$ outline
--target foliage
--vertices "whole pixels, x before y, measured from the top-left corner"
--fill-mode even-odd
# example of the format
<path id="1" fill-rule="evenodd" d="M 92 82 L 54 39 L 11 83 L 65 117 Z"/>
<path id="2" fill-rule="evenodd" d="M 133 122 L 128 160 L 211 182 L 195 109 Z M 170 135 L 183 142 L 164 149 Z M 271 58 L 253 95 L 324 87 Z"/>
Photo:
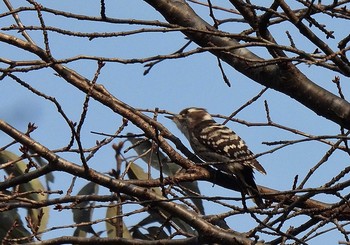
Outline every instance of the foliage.
<path id="1" fill-rule="evenodd" d="M 0 129 L 3 133 L 0 163 L 3 176 L 0 183 L 0 237 L 3 244 L 24 243 L 31 244 L 94 243 L 133 244 L 264 244 L 311 244 L 326 240 L 349 244 L 349 154 L 350 105 L 347 100 L 349 84 L 342 82 L 350 77 L 350 64 L 348 57 L 350 36 L 346 29 L 350 15 L 348 1 L 334 1 L 329 4 L 322 1 L 244 1 L 147 0 L 123 4 L 118 1 L 95 1 L 71 3 L 40 1 L 16 1 L 4 0 L 1 15 L 0 43 L 2 52 L 0 59 L 0 83 L 3 99 L 22 99 L 19 107 L 8 106 L 7 110 L 20 118 L 20 125 L 5 118 L 0 121 Z M 258 186 L 267 208 L 257 209 L 249 197 L 241 197 L 235 177 L 220 172 L 194 155 L 183 137 L 177 138 L 163 116 L 174 114 L 169 111 L 188 103 L 204 102 L 209 106 L 222 100 L 218 107 L 227 109 L 225 113 L 212 115 L 220 121 L 248 126 L 252 136 L 249 141 L 264 141 L 255 155 L 268 171 L 266 185 Z M 214 70 L 225 87 L 218 96 L 208 76 Z M 205 81 L 191 89 L 191 83 L 199 66 Z M 134 86 L 131 80 L 140 78 L 140 63 L 147 81 Z M 242 74 L 257 84 L 232 80 Z M 231 85 L 235 90 L 235 98 L 225 93 Z M 40 112 L 43 119 L 36 124 L 30 123 Z M 176 68 L 179 62 L 188 74 Z M 237 109 L 227 106 L 233 100 Z M 31 97 L 22 97 L 22 90 Z M 157 101 L 155 109 L 150 101 Z M 155 77 L 160 81 L 154 86 Z M 212 65 L 213 57 L 217 65 Z"/>

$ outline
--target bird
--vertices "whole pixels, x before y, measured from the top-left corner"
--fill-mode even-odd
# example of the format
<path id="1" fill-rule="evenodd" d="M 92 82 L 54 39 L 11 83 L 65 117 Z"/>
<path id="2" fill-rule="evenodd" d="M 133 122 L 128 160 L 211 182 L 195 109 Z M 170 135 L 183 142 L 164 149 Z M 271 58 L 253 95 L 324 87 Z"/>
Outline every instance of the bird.
<path id="1" fill-rule="evenodd" d="M 236 176 L 242 195 L 251 195 L 254 201 L 259 208 L 263 208 L 265 205 L 261 197 L 254 179 L 254 170 L 256 170 L 263 174 L 267 174 L 262 165 L 254 158 L 254 154 L 249 150 L 246 144 L 233 130 L 222 124 L 217 123 L 205 108 L 191 107 L 184 109 L 178 114 L 166 117 L 172 120 L 178 128 L 185 136 L 189 142 L 195 154 L 204 161 L 216 163 L 214 166 L 219 170 L 227 174 Z"/>

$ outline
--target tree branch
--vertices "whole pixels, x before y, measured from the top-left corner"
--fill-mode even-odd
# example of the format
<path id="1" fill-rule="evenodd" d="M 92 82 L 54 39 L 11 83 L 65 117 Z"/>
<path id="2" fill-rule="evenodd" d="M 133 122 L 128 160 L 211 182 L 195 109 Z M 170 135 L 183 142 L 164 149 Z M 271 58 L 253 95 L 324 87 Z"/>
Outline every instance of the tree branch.
<path id="1" fill-rule="evenodd" d="M 191 226 L 195 228 L 198 232 L 200 240 L 208 242 L 208 241 L 215 242 L 219 239 L 222 244 L 252 244 L 252 241 L 241 234 L 237 232 L 228 231 L 226 232 L 209 223 L 184 207 L 178 204 L 169 201 L 165 198 L 156 194 L 152 190 L 129 184 L 121 180 L 114 179 L 91 169 L 87 169 L 77 165 L 62 158 L 55 154 L 45 147 L 12 127 L 12 130 L 6 132 L 17 141 L 27 146 L 32 150 L 48 161 L 48 165 L 55 170 L 67 172 L 75 176 L 78 176 L 91 181 L 95 183 L 108 188 L 112 191 L 118 193 L 124 193 L 128 195 L 137 197 L 140 200 L 149 202 L 150 205 L 154 205 L 182 219 Z M 10 127 L 1 120 L 0 123 L 1 131 L 5 127 Z M 7 181 L 0 187 L 2 189 L 7 187 Z M 21 178 L 21 177 L 14 178 L 14 180 Z M 263 243 L 255 243 L 259 245 Z M 15 185 L 13 182 L 11 186 Z M 29 173 L 24 175 L 29 175 Z"/>
<path id="2" fill-rule="evenodd" d="M 238 71 L 255 81 L 265 86 L 281 92 L 293 98 L 319 115 L 324 117 L 350 130 L 350 103 L 329 92 L 316 84 L 309 79 L 302 73 L 290 62 L 282 62 L 278 64 L 273 64 L 261 66 L 263 59 L 259 57 L 245 48 L 240 48 L 229 51 L 210 51 L 215 55 L 226 62 Z M 148 3 L 163 15 L 171 24 L 175 24 L 180 26 L 189 27 L 200 30 L 207 30 L 220 32 L 211 26 L 196 14 L 184 0 L 144 0 Z M 199 45 L 203 47 L 233 47 L 239 45 L 236 40 L 229 38 L 191 31 L 182 31 L 186 36 Z M 259 66 L 255 66 L 258 62 Z"/>

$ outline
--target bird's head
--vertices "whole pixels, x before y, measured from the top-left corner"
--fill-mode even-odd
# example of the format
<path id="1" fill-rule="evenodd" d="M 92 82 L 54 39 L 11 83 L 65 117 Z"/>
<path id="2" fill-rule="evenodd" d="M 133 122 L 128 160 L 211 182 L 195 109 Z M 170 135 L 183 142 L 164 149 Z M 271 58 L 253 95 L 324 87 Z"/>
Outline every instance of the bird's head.
<path id="1" fill-rule="evenodd" d="M 192 130 L 193 129 L 200 123 L 204 121 L 213 121 L 213 119 L 209 113 L 204 108 L 190 107 L 185 109 L 184 109 L 178 114 L 176 114 L 172 116 L 165 116 L 168 118 L 172 120 L 183 133 L 187 136 L 188 132 L 188 130 Z"/>

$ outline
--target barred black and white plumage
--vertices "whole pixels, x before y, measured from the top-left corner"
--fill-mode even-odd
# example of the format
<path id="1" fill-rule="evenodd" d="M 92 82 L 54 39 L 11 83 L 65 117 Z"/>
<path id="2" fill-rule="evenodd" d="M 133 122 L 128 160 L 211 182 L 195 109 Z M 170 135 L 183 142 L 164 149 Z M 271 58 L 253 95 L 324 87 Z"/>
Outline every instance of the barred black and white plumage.
<path id="1" fill-rule="evenodd" d="M 222 162 L 222 164 L 215 164 L 215 167 L 224 172 L 235 175 L 241 186 L 242 193 L 254 196 L 254 201 L 259 207 L 263 207 L 264 205 L 255 182 L 253 174 L 253 168 L 264 174 L 267 174 L 264 169 L 254 157 L 253 153 L 248 148 L 244 141 L 233 131 L 224 125 L 218 124 L 205 109 L 201 108 L 192 107 L 182 110 L 178 115 L 167 117 L 173 120 L 182 133 L 184 134 L 189 141 L 192 148 L 197 155 L 203 160 L 207 162 Z"/>

